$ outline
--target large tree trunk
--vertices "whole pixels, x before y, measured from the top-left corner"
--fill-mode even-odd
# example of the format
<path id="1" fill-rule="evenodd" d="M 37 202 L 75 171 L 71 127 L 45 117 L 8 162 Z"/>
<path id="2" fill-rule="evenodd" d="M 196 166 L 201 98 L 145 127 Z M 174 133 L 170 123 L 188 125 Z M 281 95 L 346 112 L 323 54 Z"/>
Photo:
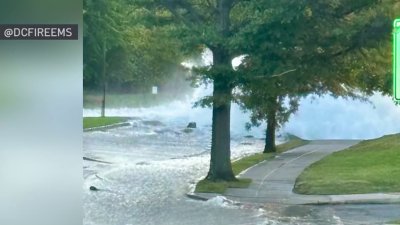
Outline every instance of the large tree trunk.
<path id="1" fill-rule="evenodd" d="M 225 68 L 214 76 L 213 97 L 212 132 L 211 157 L 210 164 L 210 168 L 206 179 L 214 181 L 231 181 L 236 180 L 234 173 L 233 174 L 230 158 L 230 114 L 232 91 L 232 85 L 229 80 L 232 78 L 223 73 L 224 69 L 227 71 L 232 69 L 231 60 L 232 60 L 227 50 L 224 47 L 222 42 L 219 45 L 215 46 L 211 49 L 213 53 L 213 68 Z M 230 23 L 229 16 L 232 5 L 232 0 L 219 0 L 217 3 L 218 14 L 217 15 L 217 29 L 219 34 L 224 38 L 229 36 L 229 31 Z"/>
<path id="2" fill-rule="evenodd" d="M 270 106 L 268 110 L 267 117 L 267 127 L 266 131 L 265 142 L 264 153 L 272 152 L 276 152 L 275 138 L 275 134 L 277 123 L 276 117 L 278 104 L 277 99 L 278 98 L 273 98 L 272 100 L 271 98 Z"/>
<path id="3" fill-rule="evenodd" d="M 213 101 L 212 128 L 212 136 L 211 153 L 210 168 L 207 177 L 208 180 L 217 181 L 229 181 L 236 180 L 232 170 L 230 155 L 230 109 L 231 105 L 230 100 L 223 103 L 217 100 L 220 97 L 225 98 L 231 96 L 231 88 L 224 86 L 223 82 L 219 83 L 217 79 L 214 82 L 214 88 L 213 95 L 216 100 Z"/>

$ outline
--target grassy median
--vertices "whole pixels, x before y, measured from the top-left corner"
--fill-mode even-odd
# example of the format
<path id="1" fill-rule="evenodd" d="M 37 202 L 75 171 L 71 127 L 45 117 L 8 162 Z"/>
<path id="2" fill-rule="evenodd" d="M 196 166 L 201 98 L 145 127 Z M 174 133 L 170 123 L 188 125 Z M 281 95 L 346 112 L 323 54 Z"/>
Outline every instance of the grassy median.
<path id="1" fill-rule="evenodd" d="M 347 149 L 333 154 L 313 164 L 309 167 L 298 177 L 295 185 L 294 192 L 302 194 L 351 194 L 400 192 L 400 134 L 386 136 L 376 139 L 363 141 L 358 144 Z"/>
<path id="2" fill-rule="evenodd" d="M 105 126 L 115 124 L 124 122 L 128 120 L 128 118 L 124 117 L 84 117 L 83 120 L 83 128 L 85 129 L 89 128 L 93 128 Z"/>
<path id="3" fill-rule="evenodd" d="M 289 141 L 283 144 L 277 146 L 277 153 L 258 153 L 247 156 L 240 159 L 236 161 L 232 162 L 232 168 L 235 175 L 237 175 L 241 172 L 263 161 L 273 158 L 277 154 L 309 143 L 309 141 L 301 139 L 293 135 L 289 135 Z M 213 182 L 206 180 L 202 180 L 197 183 L 196 187 L 195 192 L 212 193 L 224 193 L 227 188 L 245 188 L 249 186 L 251 182 L 251 179 L 239 179 L 235 182 Z"/>

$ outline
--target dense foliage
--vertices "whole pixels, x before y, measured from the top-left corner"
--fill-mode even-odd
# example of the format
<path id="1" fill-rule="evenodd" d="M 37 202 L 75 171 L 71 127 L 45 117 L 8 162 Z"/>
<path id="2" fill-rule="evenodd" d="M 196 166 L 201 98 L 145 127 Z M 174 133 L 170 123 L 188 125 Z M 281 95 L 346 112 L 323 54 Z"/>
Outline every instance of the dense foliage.
<path id="1" fill-rule="evenodd" d="M 84 85 L 85 89 L 97 89 L 102 88 L 104 82 L 108 83 L 109 88 L 118 90 L 147 89 L 152 85 L 160 85 L 166 81 L 173 73 L 184 71 L 180 64 L 183 60 L 183 54 L 179 51 L 180 47 L 179 40 L 171 37 L 174 27 L 170 26 L 155 26 L 155 24 L 148 24 L 145 18 L 139 16 L 146 14 L 139 9 L 133 7 L 123 0 L 84 0 Z"/>
<path id="2" fill-rule="evenodd" d="M 236 40 L 237 48 L 246 53 L 245 63 L 241 66 L 241 71 L 244 75 L 239 98 L 243 108 L 248 109 L 252 112 L 251 125 L 259 126 L 261 121 L 266 121 L 268 125 L 266 135 L 267 142 L 264 151 L 275 151 L 274 139 L 276 127 L 286 122 L 291 114 L 297 110 L 300 97 L 310 94 L 330 94 L 336 97 L 347 97 L 363 99 L 375 91 L 382 91 L 389 94 L 390 86 L 391 70 L 390 43 L 394 1 L 381 2 L 377 1 L 337 1 L 333 2 L 319 1 L 312 2 L 306 1 L 280 1 L 273 4 L 266 4 L 271 1 L 262 0 L 249 8 L 257 13 L 244 23 L 243 39 Z M 267 19 L 258 20 L 260 16 Z M 248 42 L 249 38 L 256 41 Z"/>

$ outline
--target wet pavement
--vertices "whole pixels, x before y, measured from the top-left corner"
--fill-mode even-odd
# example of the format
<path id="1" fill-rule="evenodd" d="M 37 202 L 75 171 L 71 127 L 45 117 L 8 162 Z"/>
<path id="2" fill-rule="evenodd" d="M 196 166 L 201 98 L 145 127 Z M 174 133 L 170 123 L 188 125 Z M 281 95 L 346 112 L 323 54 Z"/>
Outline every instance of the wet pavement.
<path id="1" fill-rule="evenodd" d="M 241 177 L 245 178 L 249 178 L 253 181 L 249 187 L 244 189 L 228 189 L 224 195 L 231 199 L 243 202 L 266 203 L 297 204 L 326 204 L 363 203 L 400 203 L 400 193 L 384 194 L 383 193 L 369 194 L 337 195 L 303 195 L 297 194 L 292 191 L 297 178 L 306 167 L 328 155 L 334 152 L 342 150 L 360 142 L 356 140 L 318 140 L 279 155 L 272 159 L 259 164 L 246 171 Z"/>
<path id="2" fill-rule="evenodd" d="M 237 204 L 250 204 L 264 209 L 269 219 L 281 224 L 382 224 L 400 218 L 400 193 L 386 194 L 379 193 L 375 194 L 337 195 L 300 195 L 292 192 L 297 177 L 307 166 L 336 151 L 340 151 L 360 142 L 356 140 L 318 140 L 281 154 L 271 160 L 266 161 L 252 167 L 240 175 L 244 178 L 251 178 L 253 181 L 249 187 L 244 189 L 230 188 L 223 194 L 229 201 L 233 201 Z M 214 199 L 219 194 L 205 193 L 189 193 L 190 197 L 196 196 L 200 200 Z M 379 204 L 381 203 L 393 203 L 391 204 Z"/>

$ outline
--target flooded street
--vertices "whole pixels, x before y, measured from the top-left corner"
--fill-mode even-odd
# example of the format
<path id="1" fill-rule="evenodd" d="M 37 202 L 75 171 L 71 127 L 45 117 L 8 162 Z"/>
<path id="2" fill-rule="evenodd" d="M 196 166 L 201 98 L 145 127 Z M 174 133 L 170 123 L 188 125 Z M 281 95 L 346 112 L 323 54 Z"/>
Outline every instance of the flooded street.
<path id="1" fill-rule="evenodd" d="M 204 224 L 217 225 L 230 224 L 234 225 L 245 224 L 381 224 L 391 218 L 395 219 L 396 214 L 400 217 L 400 205 L 366 205 L 308 206 L 270 205 L 263 206 L 249 205 L 234 205 L 222 198 L 215 198 L 206 202 L 191 200 L 184 195 L 191 190 L 196 181 L 206 174 L 209 161 L 209 148 L 210 126 L 196 128 L 191 132 L 185 131 L 185 124 L 168 124 L 168 121 L 153 121 L 137 119 L 129 121 L 131 125 L 106 131 L 84 132 L 84 156 L 104 162 L 84 161 L 84 198 L 85 224 L 108 225 L 143 224 Z M 263 147 L 263 140 L 258 138 L 238 137 L 232 141 L 232 154 L 234 159 L 247 154 L 257 152 Z M 101 191 L 89 191 L 90 186 L 96 186 Z"/>
<path id="2" fill-rule="evenodd" d="M 194 129 L 189 133 L 185 132 L 184 125 L 174 127 L 164 121 L 152 121 L 136 119 L 129 121 L 131 125 L 106 131 L 84 132 L 84 157 L 104 161 L 104 163 L 84 160 L 84 198 L 85 224 L 102 224 L 106 225 L 125 224 L 206 224 L 214 225 L 229 224 L 237 225 L 242 224 L 381 224 L 390 218 L 395 219 L 394 214 L 400 216 L 400 205 L 358 205 L 312 206 L 267 205 L 263 206 L 251 205 L 235 205 L 221 198 L 216 198 L 206 202 L 191 200 L 184 195 L 191 190 L 196 181 L 206 174 L 209 161 L 209 148 L 210 128 L 206 127 Z M 259 151 L 263 146 L 263 140 L 256 138 L 242 137 L 232 141 L 232 154 L 234 158 Z M 100 191 L 89 191 L 90 186 L 96 186 Z"/>
<path id="3" fill-rule="evenodd" d="M 220 199 L 204 202 L 191 200 L 185 196 L 195 182 L 207 173 L 209 160 L 210 128 L 206 127 L 193 129 L 190 133 L 184 130 L 184 124 L 174 126 L 164 121 L 154 122 L 139 120 L 133 120 L 129 126 L 106 131 L 85 132 L 84 137 L 84 156 L 89 158 L 107 162 L 103 163 L 84 160 L 84 184 L 85 194 L 84 198 L 85 224 L 216 224 L 268 224 L 259 209 L 235 206 L 225 203 Z M 246 154 L 256 152 L 262 149 L 263 141 L 255 138 L 242 138 L 232 142 L 232 156 L 237 158 Z M 90 186 L 96 186 L 101 191 L 89 191 Z"/>
<path id="4" fill-rule="evenodd" d="M 300 224 L 383 224 L 391 220 L 400 218 L 400 205 L 345 205 L 297 206 L 272 204 L 262 205 L 239 205 L 218 197 L 205 202 L 188 199 L 185 194 L 191 191 L 196 181 L 204 177 L 208 171 L 211 133 L 211 109 L 192 108 L 190 101 L 186 102 L 175 101 L 166 105 L 149 108 L 129 108 L 107 109 L 107 115 L 133 117 L 129 121 L 129 126 L 100 131 L 83 132 L 83 145 L 84 157 L 92 160 L 84 160 L 84 225 L 91 225 L 210 225 L 231 225 Z M 248 115 L 241 112 L 237 105 L 233 105 L 232 110 L 231 138 L 232 158 L 236 159 L 245 155 L 262 151 L 264 143 L 262 127 L 247 132 L 244 127 Z M 97 116 L 100 110 L 84 109 L 83 116 Z M 197 129 L 187 129 L 186 125 L 192 121 L 197 123 Z M 100 191 L 89 191 L 90 186 L 96 187 Z M 198 99 L 195 94 L 191 99 Z M 283 141 L 282 136 L 279 141 Z"/>

